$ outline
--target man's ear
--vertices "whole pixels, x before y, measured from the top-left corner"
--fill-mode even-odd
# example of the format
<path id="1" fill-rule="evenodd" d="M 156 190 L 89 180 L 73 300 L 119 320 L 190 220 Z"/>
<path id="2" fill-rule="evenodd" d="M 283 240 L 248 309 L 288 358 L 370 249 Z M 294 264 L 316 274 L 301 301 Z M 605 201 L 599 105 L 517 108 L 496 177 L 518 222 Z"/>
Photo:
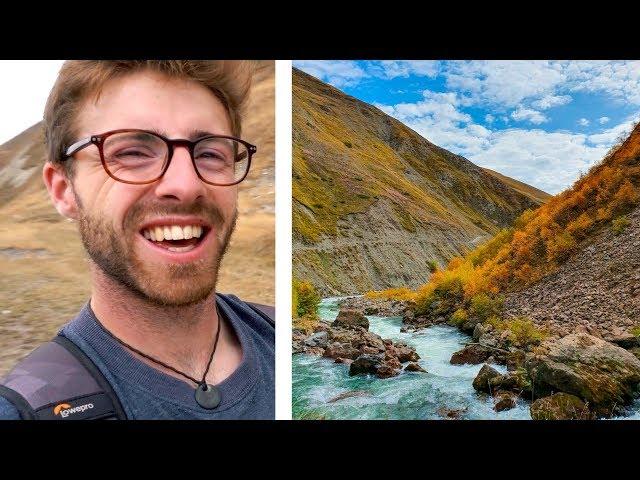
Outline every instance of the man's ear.
<path id="1" fill-rule="evenodd" d="M 71 181 L 60 167 L 53 164 L 47 160 L 43 167 L 43 179 L 53 204 L 57 211 L 64 217 L 77 220 L 78 218 L 78 207 L 72 187 Z"/>

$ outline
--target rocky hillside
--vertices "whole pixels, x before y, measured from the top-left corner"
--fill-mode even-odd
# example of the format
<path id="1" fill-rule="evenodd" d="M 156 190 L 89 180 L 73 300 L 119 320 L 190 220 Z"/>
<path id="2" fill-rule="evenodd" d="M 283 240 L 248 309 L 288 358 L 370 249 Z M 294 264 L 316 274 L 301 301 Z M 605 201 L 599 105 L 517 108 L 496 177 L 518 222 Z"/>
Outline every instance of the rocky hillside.
<path id="1" fill-rule="evenodd" d="M 525 209 L 537 207 L 550 196 L 523 184 L 481 168 L 463 158 L 433 144 L 375 107 L 360 101 L 294 68 L 293 77 L 293 254 L 294 276 L 314 283 L 323 294 L 348 294 L 403 285 L 414 287 L 430 279 L 430 261 L 442 265 L 513 222 Z"/>
<path id="2" fill-rule="evenodd" d="M 454 259 L 445 270 L 437 272 L 429 283 L 421 287 L 415 294 L 416 313 L 430 321 L 434 317 L 469 325 L 477 323 L 479 312 L 487 312 L 492 302 L 501 303 L 500 308 L 491 307 L 492 313 L 507 318 L 526 317 L 538 327 L 557 337 L 580 331 L 617 343 L 635 345 L 632 336 L 640 337 L 640 125 L 637 125 L 627 139 L 569 188 L 534 211 L 527 211 L 509 228 L 504 230 L 463 258 Z"/>
<path id="3" fill-rule="evenodd" d="M 64 220 L 51 205 L 40 176 L 45 156 L 41 124 L 36 124 L 0 147 L 0 283 L 0 376 L 19 357 L 29 352 L 39 343 L 52 337 L 60 326 L 75 314 L 89 295 L 88 275 L 84 253 L 75 225 Z M 274 299 L 274 120 L 274 62 L 259 62 L 247 116 L 243 124 L 243 138 L 259 146 L 249 176 L 241 185 L 239 203 L 240 214 L 236 232 L 222 266 L 218 291 L 234 293 L 244 299 L 272 303 Z"/>
<path id="4" fill-rule="evenodd" d="M 596 234 L 586 246 L 555 271 L 527 289 L 508 295 L 505 302 L 505 311 L 512 316 L 527 316 L 548 327 L 562 336 L 574 332 L 581 331 L 609 340 L 619 339 L 634 327 L 640 326 L 640 208 L 636 208 L 627 216 L 629 223 L 624 232 L 617 234 L 611 229 L 604 229 Z"/>

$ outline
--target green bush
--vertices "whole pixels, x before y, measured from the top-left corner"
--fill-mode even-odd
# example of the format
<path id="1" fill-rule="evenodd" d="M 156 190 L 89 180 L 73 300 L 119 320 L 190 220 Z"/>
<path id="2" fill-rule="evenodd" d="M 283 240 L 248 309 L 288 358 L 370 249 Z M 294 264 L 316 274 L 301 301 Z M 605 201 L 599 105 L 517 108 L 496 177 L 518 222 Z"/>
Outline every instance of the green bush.
<path id="1" fill-rule="evenodd" d="M 467 321 L 468 317 L 467 311 L 462 308 L 457 309 L 450 318 L 449 323 L 454 326 L 458 327 L 465 323 Z"/>
<path id="2" fill-rule="evenodd" d="M 527 347 L 531 345 L 537 345 L 548 336 L 545 331 L 537 328 L 530 319 L 523 317 L 518 317 L 506 322 L 506 327 L 510 332 L 510 340 L 513 345 L 520 347 Z"/>
<path id="3" fill-rule="evenodd" d="M 294 280 L 293 283 L 293 315 L 300 318 L 306 316 L 317 317 L 318 313 L 318 307 L 321 299 L 313 284 L 309 282 Z"/>
<path id="4" fill-rule="evenodd" d="M 640 326 L 638 326 L 633 328 L 632 327 L 631 332 L 632 334 L 637 337 L 640 337 Z"/>
<path id="5" fill-rule="evenodd" d="M 435 273 L 438 269 L 438 265 L 436 261 L 430 260 L 428 263 L 429 269 L 431 273 Z"/>
<path id="6" fill-rule="evenodd" d="M 624 215 L 617 218 L 612 221 L 612 230 L 615 235 L 618 235 L 624 232 L 624 231 L 630 224 L 630 220 L 629 222 L 628 218 Z"/>
<path id="7" fill-rule="evenodd" d="M 483 322 L 494 316 L 500 316 L 503 309 L 503 305 L 504 301 L 502 297 L 491 297 L 483 292 L 472 297 L 470 302 L 469 313 L 475 318 Z"/>
<path id="8" fill-rule="evenodd" d="M 498 316 L 491 316 L 486 323 L 492 325 L 498 332 L 509 331 L 509 341 L 513 346 L 524 348 L 537 345 L 549 335 L 545 330 L 537 328 L 529 318 L 525 317 L 519 317 L 507 320 L 500 319 Z"/>
<path id="9" fill-rule="evenodd" d="M 437 285 L 433 292 L 429 293 L 422 297 L 419 295 L 416 296 L 416 304 L 415 313 L 419 315 L 427 315 L 435 318 L 439 316 L 450 317 L 456 310 L 462 306 L 464 293 L 462 284 L 459 278 L 453 277 L 454 278 L 446 279 Z"/>

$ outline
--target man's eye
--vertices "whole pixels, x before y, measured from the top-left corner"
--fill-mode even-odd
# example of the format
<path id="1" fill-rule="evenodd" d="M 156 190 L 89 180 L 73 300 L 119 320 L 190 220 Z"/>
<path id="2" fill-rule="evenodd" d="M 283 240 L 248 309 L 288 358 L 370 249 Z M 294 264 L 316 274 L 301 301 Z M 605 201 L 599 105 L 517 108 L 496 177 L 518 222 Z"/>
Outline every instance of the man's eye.
<path id="1" fill-rule="evenodd" d="M 221 154 L 217 152 L 211 151 L 203 151 L 205 152 L 201 152 L 198 154 L 198 158 L 209 159 L 214 159 L 225 160 L 225 157 Z"/>
<path id="2" fill-rule="evenodd" d="M 142 157 L 146 158 L 151 157 L 153 156 L 151 152 L 143 150 L 137 149 L 131 149 L 129 150 L 128 150 L 117 152 L 115 156 L 118 158 L 138 157 Z"/>

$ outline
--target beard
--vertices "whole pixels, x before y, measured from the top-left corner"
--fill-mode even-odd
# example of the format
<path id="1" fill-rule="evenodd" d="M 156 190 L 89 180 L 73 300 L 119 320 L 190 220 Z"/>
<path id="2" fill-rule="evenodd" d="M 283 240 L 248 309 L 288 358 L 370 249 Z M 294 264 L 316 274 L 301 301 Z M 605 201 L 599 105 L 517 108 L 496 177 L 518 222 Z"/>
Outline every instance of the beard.
<path id="1" fill-rule="evenodd" d="M 95 264 L 108 276 L 123 286 L 136 296 L 157 306 L 174 307 L 193 305 L 209 297 L 215 289 L 220 263 L 227 249 L 230 238 L 235 228 L 237 216 L 236 208 L 227 220 L 215 204 L 202 201 L 189 206 L 179 205 L 152 205 L 141 203 L 135 205 L 129 210 L 123 223 L 123 235 L 116 232 L 112 224 L 105 218 L 98 218 L 85 211 L 76 195 L 76 200 L 80 209 L 79 228 L 81 239 L 88 254 Z M 136 253 L 134 239 L 139 234 L 137 227 L 145 218 L 172 215 L 197 215 L 206 221 L 211 227 L 207 235 L 213 235 L 214 254 L 186 264 L 149 263 L 141 260 Z"/>

